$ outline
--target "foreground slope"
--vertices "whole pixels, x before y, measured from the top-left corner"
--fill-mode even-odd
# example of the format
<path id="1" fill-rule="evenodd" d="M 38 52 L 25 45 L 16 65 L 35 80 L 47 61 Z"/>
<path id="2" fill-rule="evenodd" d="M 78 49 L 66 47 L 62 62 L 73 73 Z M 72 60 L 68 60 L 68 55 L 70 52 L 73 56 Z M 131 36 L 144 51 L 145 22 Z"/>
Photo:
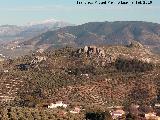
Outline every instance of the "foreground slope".
<path id="1" fill-rule="evenodd" d="M 146 49 L 140 44 L 136 42 L 131 44 L 128 46 L 87 46 L 83 48 L 76 49 L 67 47 L 67 48 L 60 49 L 53 51 L 47 51 L 43 53 L 35 53 L 31 55 L 26 56 L 11 60 L 4 61 L 1 65 L 1 74 L 0 83 L 4 87 L 0 89 L 0 98 L 2 103 L 10 102 L 14 105 L 23 106 L 33 106 L 37 105 L 40 106 L 44 104 L 49 104 L 50 102 L 63 101 L 68 103 L 95 104 L 108 105 L 106 106 L 115 105 L 122 105 L 127 104 L 132 102 L 140 104 L 150 104 L 159 101 L 160 91 L 159 84 L 160 75 L 160 71 L 159 67 L 160 61 L 159 56 L 155 55 Z"/>

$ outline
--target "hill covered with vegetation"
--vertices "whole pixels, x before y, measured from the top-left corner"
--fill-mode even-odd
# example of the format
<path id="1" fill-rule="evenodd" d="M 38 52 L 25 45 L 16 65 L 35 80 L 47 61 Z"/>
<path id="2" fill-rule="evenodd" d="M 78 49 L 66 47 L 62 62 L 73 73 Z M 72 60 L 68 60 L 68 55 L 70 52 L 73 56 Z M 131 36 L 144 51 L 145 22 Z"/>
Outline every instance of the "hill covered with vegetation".
<path id="1" fill-rule="evenodd" d="M 54 110 L 43 108 L 46 106 L 57 101 L 62 101 L 72 106 L 82 106 L 85 108 L 92 105 L 98 105 L 105 108 L 112 106 L 127 106 L 132 103 L 140 105 L 151 105 L 160 102 L 160 61 L 159 56 L 152 53 L 137 42 L 134 42 L 126 46 L 86 46 L 82 48 L 77 48 L 67 47 L 55 50 L 50 50 L 43 52 L 37 52 L 14 59 L 10 59 L 0 62 L 0 82 L 1 86 L 0 91 L 0 98 L 1 114 L 0 118 L 17 118 L 22 119 L 25 117 L 29 119 L 52 119 L 56 118 L 65 119 L 79 119 L 84 118 L 86 112 L 83 112 L 77 116 L 70 114 L 64 115 L 63 109 L 58 109 Z"/>
<path id="2" fill-rule="evenodd" d="M 48 51 L 41 53 L 34 53 L 30 55 L 17 58 L 18 59 L 11 59 L 1 62 L 1 69 L 0 82 L 2 87 L 0 89 L 0 99 L 2 103 L 9 103 L 16 106 L 43 106 L 43 104 L 48 104 L 52 102 L 60 101 L 64 101 L 68 103 L 94 104 L 107 105 L 122 105 L 134 102 L 138 104 L 150 104 L 157 101 L 159 98 L 159 94 L 160 90 L 159 85 L 160 72 L 159 65 L 159 56 L 153 54 L 148 51 L 141 46 L 137 47 L 138 43 L 134 43 L 134 45 L 128 46 L 86 46 L 85 48 L 81 48 L 77 49 L 69 47 L 52 51 Z"/>

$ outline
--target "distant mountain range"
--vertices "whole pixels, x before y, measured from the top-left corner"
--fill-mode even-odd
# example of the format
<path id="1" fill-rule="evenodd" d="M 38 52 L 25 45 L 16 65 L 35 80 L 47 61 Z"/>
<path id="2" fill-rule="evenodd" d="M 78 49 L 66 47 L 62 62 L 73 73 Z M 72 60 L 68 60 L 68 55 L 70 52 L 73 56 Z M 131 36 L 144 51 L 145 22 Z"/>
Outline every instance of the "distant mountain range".
<path id="1" fill-rule="evenodd" d="M 14 36 L 21 32 L 24 28 L 25 27 L 21 27 L 14 25 L 3 25 L 1 26 L 0 27 L 0 37 Z"/>
<path id="2" fill-rule="evenodd" d="M 48 19 L 50 20 L 46 20 L 39 22 L 33 22 L 28 24 L 28 26 L 26 26 L 24 30 L 20 32 L 21 33 L 17 35 L 27 37 L 29 36 L 32 37 L 45 32 L 49 31 L 54 30 L 68 26 L 74 25 L 63 21 L 53 20 L 55 19 Z"/>
<path id="3" fill-rule="evenodd" d="M 65 27 L 57 30 L 51 31 L 49 31 L 29 40 L 22 43 L 24 45 L 33 45 L 35 49 L 45 45 L 49 46 L 49 48 L 57 48 L 62 47 L 67 45 L 70 46 L 75 46 L 96 45 L 101 45 L 108 44 L 113 45 L 117 44 L 126 45 L 130 44 L 133 41 L 137 41 L 141 43 L 143 45 L 155 52 L 160 52 L 160 24 L 147 22 L 137 21 L 118 21 L 114 22 L 93 22 L 87 23 L 82 25 Z"/>
<path id="4" fill-rule="evenodd" d="M 31 22 L 26 25 L 22 26 L 10 25 L 4 25 L 0 26 L 0 54 L 1 54 L 7 57 L 5 58 L 11 57 L 15 57 L 23 55 L 28 54 L 30 50 L 34 50 L 34 47 L 30 46 L 32 47 L 21 46 L 18 44 L 24 41 L 29 40 L 35 37 L 35 36 L 39 36 L 39 35 L 48 31 L 55 30 L 63 27 L 72 25 L 72 26 L 74 25 L 63 21 L 62 21 L 51 19 L 49 19 L 47 20 L 35 22 Z"/>
<path id="5" fill-rule="evenodd" d="M 65 47 L 66 46 L 78 47 L 82 47 L 86 45 L 129 45 L 131 42 L 136 41 L 140 43 L 144 46 L 149 49 L 153 52 L 160 54 L 160 24 L 148 22 L 138 21 L 127 21 L 105 22 L 93 22 L 82 24 L 83 25 L 74 26 L 68 23 L 51 19 L 52 20 L 47 20 L 40 22 L 33 22 L 29 24 L 26 26 L 20 27 L 8 25 L 0 27 L 1 32 L 0 33 L 0 38 L 2 38 L 15 40 L 11 42 L 6 44 L 1 45 L 0 52 L 2 54 L 9 57 L 11 56 L 13 57 L 20 56 L 26 54 L 30 51 L 41 50 L 47 50 Z M 4 39 L 2 40 L 5 41 Z"/>
<path id="6" fill-rule="evenodd" d="M 55 20 L 53 19 L 48 19 L 50 20 L 46 20 L 38 22 L 31 22 L 28 24 L 23 26 L 9 25 L 4 25 L 0 26 L 0 41 L 4 41 L 3 42 L 7 40 L 17 40 L 21 39 L 26 40 L 31 39 L 31 38 L 36 36 L 44 32 L 47 32 L 49 30 L 53 30 L 63 27 L 70 25 L 72 24 L 67 23 L 67 22 Z"/>

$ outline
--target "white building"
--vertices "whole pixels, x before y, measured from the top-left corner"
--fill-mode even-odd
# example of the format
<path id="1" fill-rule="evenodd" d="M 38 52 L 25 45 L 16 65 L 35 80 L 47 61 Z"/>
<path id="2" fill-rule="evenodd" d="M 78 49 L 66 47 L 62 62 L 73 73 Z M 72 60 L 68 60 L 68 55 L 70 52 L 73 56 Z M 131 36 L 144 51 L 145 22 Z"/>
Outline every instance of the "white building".
<path id="1" fill-rule="evenodd" d="M 119 118 L 120 117 L 126 113 L 122 110 L 117 110 L 112 112 L 111 111 L 112 118 L 115 119 Z"/>
<path id="2" fill-rule="evenodd" d="M 155 107 L 160 107 L 160 104 L 155 104 Z"/>
<path id="3" fill-rule="evenodd" d="M 157 118 L 156 113 L 152 112 L 154 113 L 149 113 L 145 114 L 145 118 L 148 120 L 149 119 L 153 119 L 153 120 Z"/>
<path id="4" fill-rule="evenodd" d="M 57 101 L 59 102 L 56 102 L 56 104 L 52 103 L 47 107 L 49 108 L 53 108 L 62 107 L 67 108 L 67 104 L 65 104 L 61 101 Z"/>
<path id="5" fill-rule="evenodd" d="M 8 73 L 9 71 L 8 70 L 4 70 L 4 73 Z"/>

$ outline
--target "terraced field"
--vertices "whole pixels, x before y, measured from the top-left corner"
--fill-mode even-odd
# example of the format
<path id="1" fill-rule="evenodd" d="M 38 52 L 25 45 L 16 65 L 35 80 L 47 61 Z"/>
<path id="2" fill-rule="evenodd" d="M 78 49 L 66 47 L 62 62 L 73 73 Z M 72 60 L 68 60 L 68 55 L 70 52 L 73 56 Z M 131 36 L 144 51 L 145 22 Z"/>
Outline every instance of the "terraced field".
<path id="1" fill-rule="evenodd" d="M 16 96 L 18 91 L 20 88 L 21 87 L 23 87 L 23 81 L 18 79 L 19 78 L 14 78 L 16 79 L 4 79 L 0 80 L 0 87 L 1 85 L 0 90 L 0 102 L 7 102 L 13 100 L 14 100 L 15 96 Z"/>

